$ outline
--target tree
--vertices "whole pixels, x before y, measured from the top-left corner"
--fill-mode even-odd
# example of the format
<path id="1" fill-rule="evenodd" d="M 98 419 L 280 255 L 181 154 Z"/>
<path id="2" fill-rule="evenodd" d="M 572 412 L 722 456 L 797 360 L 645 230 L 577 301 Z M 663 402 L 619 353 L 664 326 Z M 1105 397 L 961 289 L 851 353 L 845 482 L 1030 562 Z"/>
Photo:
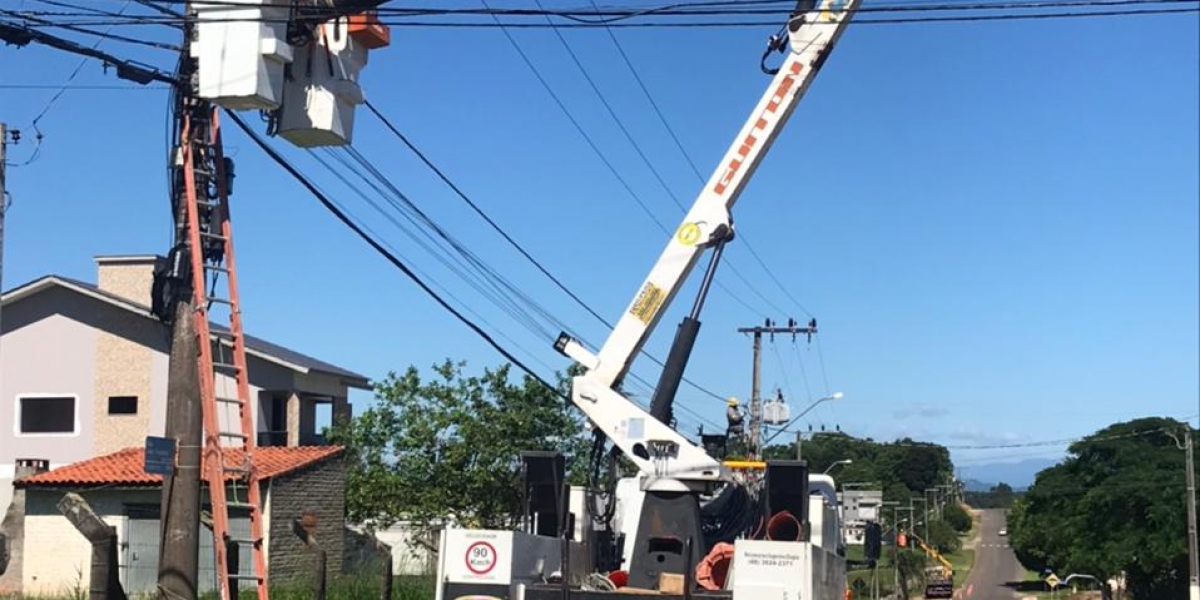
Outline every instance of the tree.
<path id="1" fill-rule="evenodd" d="M 946 554 L 955 552 L 961 548 L 961 541 L 955 529 L 945 521 L 941 520 L 931 520 L 928 527 L 930 539 L 926 540 L 928 544 L 936 549 L 939 553 Z"/>
<path id="2" fill-rule="evenodd" d="M 1148 418 L 1113 425 L 1070 446 L 1067 460 L 1041 472 L 1024 496 L 1015 502 L 1009 516 L 1010 541 L 1023 565 L 1035 571 L 1050 568 L 1060 572 L 1082 572 L 1106 579 L 1124 572 L 1129 590 L 1136 599 L 1186 597 L 1187 562 L 1184 454 L 1167 433 L 1180 435 L 1187 425 L 1170 419 Z"/>
<path id="3" fill-rule="evenodd" d="M 966 502 L 970 505 L 977 508 L 1010 508 L 1018 495 L 1008 484 L 1001 482 L 998 485 L 991 487 L 989 491 L 983 492 L 966 492 L 965 497 Z"/>
<path id="4" fill-rule="evenodd" d="M 943 509 L 943 520 L 953 528 L 957 533 L 966 533 L 970 531 L 972 524 L 972 520 L 969 514 L 959 505 L 955 503 L 949 503 Z"/>
<path id="5" fill-rule="evenodd" d="M 468 525 L 489 528 L 513 528 L 520 514 L 519 475 L 521 450 L 558 451 L 564 453 L 569 469 L 581 473 L 589 442 L 583 437 L 581 416 L 560 394 L 567 395 L 569 382 L 560 377 L 557 390 L 550 390 L 527 375 L 517 383 L 511 382 L 507 364 L 475 376 L 464 376 L 464 363 L 445 362 L 433 368 L 433 376 L 424 381 L 414 366 L 401 375 L 391 374 L 375 388 L 375 404 L 348 423 L 330 430 L 331 441 L 347 448 L 347 509 L 349 519 L 382 527 L 404 520 L 421 530 L 451 516 Z"/>
<path id="6" fill-rule="evenodd" d="M 872 482 L 885 492 L 884 499 L 907 504 L 911 497 L 921 497 L 925 489 L 947 481 L 953 472 L 948 449 L 940 445 L 904 439 L 891 443 L 853 437 L 839 431 L 815 433 L 803 442 L 803 457 L 808 463 L 811 472 L 820 473 L 836 461 L 846 459 L 854 461 L 833 473 L 838 481 Z M 769 458 L 795 458 L 795 447 L 791 443 L 771 446 L 764 449 L 764 457 Z"/>

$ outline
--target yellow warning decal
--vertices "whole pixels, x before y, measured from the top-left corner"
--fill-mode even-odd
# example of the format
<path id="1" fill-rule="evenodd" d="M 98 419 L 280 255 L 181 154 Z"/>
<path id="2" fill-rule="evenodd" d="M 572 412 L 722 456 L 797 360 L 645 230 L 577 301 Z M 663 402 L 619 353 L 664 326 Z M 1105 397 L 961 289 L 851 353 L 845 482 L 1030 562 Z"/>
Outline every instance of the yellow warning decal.
<path id="1" fill-rule="evenodd" d="M 693 246 L 700 239 L 701 233 L 700 226 L 696 223 L 684 223 L 679 229 L 676 236 L 679 242 L 686 246 Z"/>
<path id="2" fill-rule="evenodd" d="M 647 282 L 637 297 L 630 310 L 630 314 L 636 317 L 645 324 L 648 324 L 660 307 L 664 299 L 664 292 L 652 283 Z"/>

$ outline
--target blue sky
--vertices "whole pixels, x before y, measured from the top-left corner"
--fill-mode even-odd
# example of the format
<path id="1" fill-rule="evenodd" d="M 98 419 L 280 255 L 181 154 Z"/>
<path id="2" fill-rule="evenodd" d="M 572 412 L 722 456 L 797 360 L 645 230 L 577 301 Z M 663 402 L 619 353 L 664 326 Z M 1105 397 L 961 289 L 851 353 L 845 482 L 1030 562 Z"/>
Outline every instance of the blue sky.
<path id="1" fill-rule="evenodd" d="M 782 388 L 796 411 L 830 390 L 846 396 L 809 413 L 812 424 L 885 439 L 906 435 L 956 446 L 1018 443 L 1087 434 L 1111 422 L 1147 415 L 1187 417 L 1200 412 L 1198 261 L 1200 89 L 1197 17 L 1173 16 L 851 27 L 733 211 L 740 236 L 726 255 L 750 286 L 725 269 L 718 279 L 753 310 L 719 289 L 712 294 L 688 375 L 720 395 L 749 396 L 751 342 L 735 328 L 816 315 L 821 345 L 778 339 L 763 349 L 764 388 Z M 393 46 L 373 54 L 362 80 L 368 96 L 484 209 L 606 319 L 616 320 L 666 242 L 665 237 L 591 151 L 498 30 L 393 30 Z M 424 368 L 449 356 L 480 368 L 503 360 L 343 227 L 231 127 L 226 142 L 239 171 L 233 203 L 247 330 L 377 378 L 414 364 Z M 70 89 L 38 124 L 45 136 L 37 161 L 9 171 L 10 210 L 4 250 L 5 288 L 52 272 L 92 280 L 95 254 L 165 252 L 171 233 L 165 185 L 166 95 L 164 91 Z M 768 30 L 619 30 L 620 41 L 692 158 L 706 178 L 768 84 L 757 65 Z M 500 272 L 595 344 L 608 332 L 509 248 L 426 170 L 365 110 L 358 111 L 354 145 L 419 205 Z M 673 230 L 682 214 L 631 148 L 551 32 L 522 30 L 513 34 L 579 122 L 656 216 Z M 564 31 L 583 64 L 677 198 L 689 205 L 700 186 L 602 31 Z M 329 176 L 308 154 L 275 143 L 424 272 L 485 318 L 543 375 L 567 366 L 546 337 L 526 330 L 458 280 Z M 30 123 L 55 91 L 5 88 L 4 84 L 62 84 L 79 59 L 42 47 L 0 47 L 0 118 L 27 134 L 9 160 L 21 162 L 32 148 Z M 722 403 L 684 386 L 678 402 L 701 415 L 680 414 L 686 429 L 722 423 Z M 962 463 L 1053 456 L 1062 447 L 955 451 Z M 647 346 L 661 358 L 692 295 L 697 272 Z M 105 50 L 168 68 L 170 53 L 105 42 Z M 74 85 L 118 84 L 90 62 Z M 747 239 L 803 309 L 784 294 L 745 249 Z M 644 359 L 635 370 L 653 382 L 658 372 Z"/>

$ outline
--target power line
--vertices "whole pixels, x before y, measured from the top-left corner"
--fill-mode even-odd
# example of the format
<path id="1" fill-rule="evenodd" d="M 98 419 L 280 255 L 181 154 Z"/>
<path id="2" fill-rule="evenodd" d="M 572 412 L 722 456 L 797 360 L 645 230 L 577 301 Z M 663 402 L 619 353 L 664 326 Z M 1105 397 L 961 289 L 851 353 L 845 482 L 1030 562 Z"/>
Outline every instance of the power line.
<path id="1" fill-rule="evenodd" d="M 101 40 L 107 40 L 179 52 L 181 48 L 175 45 L 138 39 L 111 33 L 92 30 L 75 24 L 60 23 L 34 16 L 28 11 L 14 11 L 0 8 L 0 13 L 10 17 L 30 21 L 34 24 L 46 27 L 59 28 L 101 38 Z M 111 28 L 123 24 L 119 21 L 114 21 L 106 24 Z"/>
<path id="2" fill-rule="evenodd" d="M 427 284 L 415 270 L 399 259 L 396 255 L 347 215 L 345 211 L 324 193 L 285 158 L 272 148 L 235 113 L 225 111 L 235 123 L 264 152 L 310 192 L 328 210 L 340 221 L 349 228 L 389 262 L 415 283 L 437 303 L 470 329 L 508 360 L 535 380 L 562 398 L 568 400 L 566 396 L 501 345 L 477 324 L 467 318 Z M 709 424 L 713 423 L 697 413 L 683 407 L 684 411 Z M 644 382 L 639 376 L 631 375 L 635 379 Z"/>
<path id="3" fill-rule="evenodd" d="M 604 165 L 646 215 L 664 235 L 671 236 L 670 229 L 659 219 L 608 158 L 599 148 L 531 60 L 519 44 L 495 14 L 491 18 L 498 24 L 507 39 L 553 100 Z M 609 113 L 652 171 L 658 174 L 598 89 L 562 36 L 558 34 L 559 39 L 575 61 L 576 65 L 591 85 L 594 92 L 608 109 Z M 719 280 L 715 284 L 724 292 L 744 306 L 751 306 Z M 737 272 L 731 268 L 735 275 L 742 279 L 749 289 L 774 308 L 774 304 Z M 668 188 L 666 189 L 681 210 L 685 210 Z M 486 0 L 480 0 L 484 7 L 488 6 Z"/>
<path id="4" fill-rule="evenodd" d="M 790 17 L 795 4 L 789 0 L 761 2 L 748 1 L 734 2 L 685 2 L 652 7 L 615 7 L 600 9 L 593 4 L 591 9 L 516 9 L 494 8 L 486 5 L 482 8 L 410 8 L 382 6 L 372 9 L 379 15 L 385 17 L 455 17 L 506 16 L 522 18 L 555 17 L 571 19 L 576 22 L 558 25 L 621 26 L 616 21 L 644 17 L 713 16 L 731 16 L 766 15 L 785 18 Z M 999 10 L 1035 10 L 1051 8 L 1099 8 L 1160 4 L 1188 1 L 1184 0 L 1036 0 L 1032 1 L 964 2 L 897 2 L 863 5 L 854 10 L 858 14 L 909 12 L 953 12 Z M 315 7 L 306 11 L 304 17 L 316 20 L 333 17 L 335 12 Z M 188 0 L 138 0 L 147 6 L 162 5 L 184 5 Z M 210 0 L 205 5 L 237 7 L 244 6 L 237 1 Z M 778 5 L 780 8 L 751 8 L 750 5 Z M 829 12 L 845 12 L 846 8 L 830 8 Z M 90 11 L 93 15 L 96 9 L 81 9 Z"/>
<path id="5" fill-rule="evenodd" d="M 495 350 L 532 378 L 562 398 L 567 399 L 564 394 L 515 356 L 473 321 L 464 315 L 433 289 L 407 265 L 357 225 L 305 176 L 301 173 L 285 158 L 272 148 L 233 111 L 225 111 L 238 127 L 265 153 L 304 187 L 330 212 L 378 253 L 419 287 L 439 305 L 486 342 Z"/>
<path id="6" fill-rule="evenodd" d="M 171 89 L 166 86 L 152 85 L 144 86 L 122 85 L 87 84 L 69 84 L 65 85 L 55 84 L 0 84 L 0 90 L 6 89 L 13 90 L 57 90 L 61 89 L 72 90 L 105 91 L 165 91 Z"/>
<path id="7" fill-rule="evenodd" d="M 653 110 L 659 121 L 667 131 L 675 146 L 683 157 L 698 181 L 703 185 L 705 181 L 704 177 L 672 126 L 670 124 L 617 37 L 610 27 L 605 26 L 605 30 L 621 58 Z M 743 236 L 743 243 L 752 256 L 760 266 L 792 302 L 811 318 L 813 316 L 783 285 L 775 275 L 768 267 L 750 242 Z M 730 270 L 745 282 L 745 278 L 730 265 Z M 599 15 L 600 10 L 594 0 L 588 0 Z M 783 314 L 787 311 L 777 311 Z"/>
<path id="8" fill-rule="evenodd" d="M 510 235 L 435 164 L 385 115 L 367 100 L 366 107 L 430 169 L 483 219 L 514 248 L 574 301 L 598 321 L 611 329 L 613 325 L 554 275 L 526 249 Z M 693 388 L 714 399 L 723 400 L 722 396 L 685 377 L 683 381 Z M 664 366 L 661 360 L 642 349 L 641 353 L 660 367 Z"/>
<path id="9" fill-rule="evenodd" d="M 517 242 L 469 197 L 406 136 L 384 115 L 367 99 L 365 106 L 403 143 L 461 199 L 495 231 L 551 281 L 577 304 L 581 306 L 595 318 L 606 325 L 612 327 L 602 316 L 572 291 L 559 279 L 555 276 L 539 261 Z"/>
<path id="10" fill-rule="evenodd" d="M 511 23 L 500 24 L 477 21 L 452 21 L 448 22 L 388 19 L 380 18 L 381 23 L 394 27 L 431 28 L 509 28 L 522 29 L 611 27 L 616 28 L 761 28 L 778 26 L 778 21 L 748 20 L 643 22 L 575 22 L 558 24 L 542 23 Z M 907 18 L 858 18 L 847 24 L 852 26 L 869 25 L 932 23 L 956 23 L 990 21 L 1007 21 L 1125 16 L 1182 14 L 1200 12 L 1200 8 L 1163 8 L 1153 9 L 1061 11 L 1057 12 L 1037 12 L 1029 14 L 1015 14 L 913 17 Z M 1060 6 L 1086 8 L 1100 6 L 1189 3 L 1195 0 L 1129 0 L 1121 2 L 1061 3 L 1019 6 L 1019 8 L 1040 10 L 1050 6 Z M 140 16 L 115 21 L 98 19 L 71 22 L 72 26 L 127 25 L 145 25 L 184 22 L 178 18 L 163 19 Z M 30 15 L 81 17 L 95 17 L 88 13 L 68 13 L 45 11 L 20 11 L 19 15 Z M 213 22 L 230 21 L 285 22 L 281 19 L 234 19 L 215 19 Z M 925 8 L 922 10 L 982 10 L 987 7 L 970 9 L 956 8 Z M 680 13 L 674 16 L 689 16 Z"/>

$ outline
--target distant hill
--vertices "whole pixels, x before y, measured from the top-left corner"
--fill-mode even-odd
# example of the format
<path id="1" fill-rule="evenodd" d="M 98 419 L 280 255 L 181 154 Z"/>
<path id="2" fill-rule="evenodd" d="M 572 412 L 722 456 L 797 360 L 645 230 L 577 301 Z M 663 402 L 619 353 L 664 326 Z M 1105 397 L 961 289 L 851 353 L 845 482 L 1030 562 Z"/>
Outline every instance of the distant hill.
<path id="1" fill-rule="evenodd" d="M 1057 459 L 1028 459 L 1016 462 L 977 464 L 964 466 L 959 468 L 962 477 L 966 482 L 966 491 L 987 491 L 994 485 L 1001 482 L 1006 483 L 1017 491 L 1023 490 L 1032 484 L 1038 472 L 1058 463 Z"/>
<path id="2" fill-rule="evenodd" d="M 987 492 L 996 484 L 992 482 L 986 482 L 973 479 L 966 479 L 964 482 L 964 491 L 969 492 Z"/>

